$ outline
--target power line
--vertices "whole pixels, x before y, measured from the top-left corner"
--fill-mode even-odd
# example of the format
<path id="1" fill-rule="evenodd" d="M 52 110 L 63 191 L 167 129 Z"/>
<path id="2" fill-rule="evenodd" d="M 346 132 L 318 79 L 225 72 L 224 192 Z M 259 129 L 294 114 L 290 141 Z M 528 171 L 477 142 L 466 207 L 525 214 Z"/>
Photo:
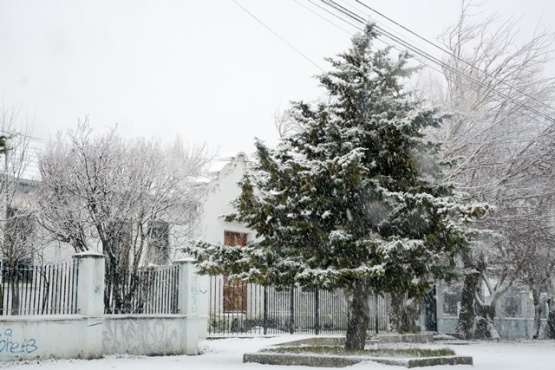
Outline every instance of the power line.
<path id="1" fill-rule="evenodd" d="M 500 96 L 518 106 L 537 115 L 542 117 L 555 124 L 555 119 L 551 117 L 527 104 L 517 101 L 515 98 L 505 94 L 497 89 L 486 84 L 456 69 L 437 58 L 410 43 L 408 43 L 400 36 L 396 36 L 391 32 L 386 31 L 383 27 L 376 24 L 376 27 L 384 36 L 408 49 L 416 54 L 421 56 L 445 69 L 471 81 L 476 84 Z M 338 4 L 333 0 L 321 0 L 343 13 L 348 15 L 353 14 L 357 17 L 358 21 L 362 23 L 363 18 L 350 11 L 347 10 L 342 6 Z M 520 91 L 524 95 L 537 102 L 553 110 L 550 106 Z M 477 70 L 480 69 L 465 61 L 465 63 Z M 437 71 L 439 71 L 428 64 L 423 62 L 429 67 Z M 494 79 L 495 78 L 482 71 L 486 75 Z M 504 83 L 508 86 L 511 87 L 508 83 Z M 516 91 L 519 89 L 513 87 Z"/>
<path id="2" fill-rule="evenodd" d="M 317 4 L 312 0 L 307 0 L 307 1 L 328 13 L 337 18 L 343 22 L 353 27 L 358 30 L 362 30 L 359 26 L 352 23 L 326 8 L 322 7 L 322 6 Z M 322 17 L 321 15 L 318 16 Z"/>
<path id="3" fill-rule="evenodd" d="M 329 9 L 322 6 L 316 3 L 312 0 L 306 0 L 315 6 L 338 19 L 347 24 L 353 27 L 359 31 L 364 31 L 364 28 L 359 25 L 355 25 L 344 18 L 339 14 L 329 10 Z M 415 55 L 414 58 L 423 64 L 427 66 L 437 72 L 442 74 L 442 70 L 436 68 L 431 65 L 427 64 L 425 60 L 421 59 L 418 55 Z M 325 18 L 321 15 L 313 11 L 310 11 L 315 15 L 327 21 L 342 30 L 344 30 L 343 28 Z M 400 52 L 406 51 L 404 50 L 378 39 L 378 40 L 383 42 L 385 45 L 390 47 Z M 311 10 L 304 6 L 303 7 L 309 10 Z"/>
<path id="4" fill-rule="evenodd" d="M 492 76 L 485 71 L 477 67 L 471 63 L 460 57 L 454 54 L 449 50 L 442 47 L 411 30 L 382 13 L 376 10 L 376 9 L 365 4 L 359 0 L 354 0 L 369 10 L 375 13 L 411 34 L 421 40 L 443 52 L 454 58 L 459 61 L 473 68 L 487 76 L 496 80 L 500 83 L 512 89 L 513 89 L 521 94 L 551 110 L 555 110 L 552 107 L 530 95 L 525 92 L 517 87 L 504 81 L 500 80 L 494 76 Z"/>
<path id="5" fill-rule="evenodd" d="M 340 26 L 334 22 L 324 17 L 320 14 L 311 9 L 303 4 L 298 0 L 295 0 L 296 3 L 312 13 L 331 24 L 348 34 L 352 34 L 352 32 Z M 315 6 L 331 14 L 328 10 L 315 3 L 311 0 L 306 0 Z M 352 26 L 358 29 L 358 27 L 349 23 Z"/>
<path id="6" fill-rule="evenodd" d="M 325 72 L 323 68 L 321 67 L 307 56 L 281 36 L 268 26 L 261 20 L 240 4 L 235 0 L 233 0 L 234 3 L 254 19 L 273 34 L 290 47 L 305 59 L 323 72 Z"/>
<path id="7" fill-rule="evenodd" d="M 481 81 L 469 76 L 454 68 L 437 58 L 417 47 L 412 45 L 404 40 L 400 37 L 394 35 L 376 24 L 375 27 L 382 35 L 390 40 L 403 46 L 412 52 L 441 67 L 448 70 L 453 73 L 463 77 L 511 102 L 517 106 L 535 114 L 547 120 L 552 123 L 555 123 L 555 119 L 536 109 L 528 105 L 518 101 L 512 97 L 492 87 L 485 84 Z M 364 18 L 332 0 L 320 0 L 325 4 L 351 19 L 361 24 L 365 24 L 366 22 Z M 426 62 L 425 64 L 429 66 Z"/>

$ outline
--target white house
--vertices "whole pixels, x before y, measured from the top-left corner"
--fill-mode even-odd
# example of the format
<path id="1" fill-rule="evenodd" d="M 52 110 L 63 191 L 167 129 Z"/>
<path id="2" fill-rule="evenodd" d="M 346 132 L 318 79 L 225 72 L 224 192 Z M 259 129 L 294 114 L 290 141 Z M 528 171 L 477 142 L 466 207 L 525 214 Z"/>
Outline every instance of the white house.
<path id="1" fill-rule="evenodd" d="M 242 152 L 227 154 L 212 161 L 207 171 L 207 175 L 210 180 L 206 186 L 206 196 L 202 206 L 201 225 L 201 239 L 211 243 L 225 243 L 225 236 L 228 235 L 228 243 L 232 233 L 236 238 L 249 240 L 254 237 L 253 231 L 238 223 L 232 223 L 224 221 L 223 216 L 232 212 L 233 210 L 231 203 L 240 195 L 240 189 L 238 183 L 243 177 L 249 161 L 248 156 Z"/>
<path id="2" fill-rule="evenodd" d="M 221 156 L 212 161 L 207 169 L 205 195 L 201 212 L 198 239 L 211 243 L 229 245 L 244 245 L 254 237 L 254 232 L 239 223 L 225 221 L 223 217 L 233 211 L 232 202 L 239 196 L 241 190 L 238 184 L 242 178 L 247 168 L 249 160 L 247 155 L 241 151 Z M 216 278 L 200 277 L 202 285 L 206 287 L 199 292 L 205 297 L 205 312 L 209 314 L 212 320 L 211 325 L 223 325 L 229 328 L 238 318 L 242 322 L 248 310 L 259 310 L 248 303 L 248 297 L 252 295 L 248 286 L 237 282 L 231 281 L 223 277 Z"/>

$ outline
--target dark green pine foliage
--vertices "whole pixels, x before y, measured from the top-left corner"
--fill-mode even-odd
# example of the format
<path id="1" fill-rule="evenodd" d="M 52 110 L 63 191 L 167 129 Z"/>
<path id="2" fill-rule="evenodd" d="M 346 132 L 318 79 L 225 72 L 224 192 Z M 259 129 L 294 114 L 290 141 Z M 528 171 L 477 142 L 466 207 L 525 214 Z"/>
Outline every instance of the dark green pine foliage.
<path id="1" fill-rule="evenodd" d="M 318 77 L 327 94 L 327 100 L 321 104 L 293 103 L 290 114 L 299 128 L 298 132 L 283 140 L 275 151 L 257 141 L 257 161 L 242 182 L 242 193 L 235 203 L 236 213 L 227 219 L 243 222 L 257 232 L 259 238 L 244 248 L 230 248 L 198 242 L 187 250 L 198 258 L 201 273 L 231 273 L 244 280 L 277 286 L 298 285 L 325 289 L 344 288 L 352 294 L 351 321 L 347 335 L 347 349 L 359 349 L 363 346 L 368 324 L 367 305 L 369 293 L 407 292 L 415 296 L 423 294 L 433 280 L 451 277 L 454 271 L 456 255 L 468 245 L 463 224 L 473 213 L 480 214 L 481 208 L 464 207 L 451 187 L 438 184 L 439 170 L 434 158 L 438 147 L 424 139 L 423 130 L 440 124 L 441 118 L 434 109 L 425 109 L 404 90 L 401 81 L 412 72 L 407 66 L 408 57 L 405 53 L 394 60 L 388 49 L 376 51 L 372 49 L 372 41 L 376 36 L 374 28 L 368 25 L 365 34 L 354 37 L 352 49 L 331 60 L 333 70 Z"/>
<path id="2" fill-rule="evenodd" d="M 6 136 L 2 135 L 0 137 L 0 154 L 5 154 L 8 150 L 7 144 L 7 140 Z"/>

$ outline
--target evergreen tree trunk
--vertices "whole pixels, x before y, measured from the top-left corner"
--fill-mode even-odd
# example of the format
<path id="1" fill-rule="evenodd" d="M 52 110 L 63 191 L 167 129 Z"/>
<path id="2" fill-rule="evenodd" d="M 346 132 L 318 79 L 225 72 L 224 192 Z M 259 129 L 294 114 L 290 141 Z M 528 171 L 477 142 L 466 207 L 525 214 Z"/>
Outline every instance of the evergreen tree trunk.
<path id="1" fill-rule="evenodd" d="M 402 331 L 410 333 L 417 333 L 421 331 L 419 321 L 421 309 L 420 299 L 414 298 L 409 298 L 405 303 L 403 307 L 403 312 Z"/>
<path id="2" fill-rule="evenodd" d="M 399 292 L 394 292 L 390 294 L 391 298 L 391 312 L 389 317 L 390 321 L 390 326 L 391 330 L 398 333 L 402 333 L 403 309 L 405 298 L 405 293 Z"/>
<path id="3" fill-rule="evenodd" d="M 346 335 L 345 350 L 360 350 L 364 349 L 370 319 L 369 312 L 369 289 L 366 284 L 359 282 L 355 282 L 352 291 L 352 300 L 350 306 L 350 316 Z"/>
<path id="4" fill-rule="evenodd" d="M 470 339 L 473 337 L 475 316 L 475 310 L 474 312 L 476 290 L 479 282 L 479 274 L 474 273 L 466 276 L 464 282 L 461 298 L 461 308 L 459 314 L 458 322 L 456 332 L 462 334 L 464 339 Z"/>
<path id="5" fill-rule="evenodd" d="M 417 299 L 406 299 L 406 294 L 401 292 L 391 293 L 391 306 L 390 325 L 392 330 L 401 333 L 415 333 L 420 331 L 420 326 L 418 325 L 418 321 L 420 314 L 421 305 Z"/>
<path id="6" fill-rule="evenodd" d="M 480 274 L 477 272 L 473 272 L 466 275 L 464 281 L 461 298 L 461 305 L 456 332 L 462 334 L 464 339 L 471 339 L 474 334 L 474 330 L 475 312 L 474 308 L 475 304 L 475 296 L 480 280 Z M 471 258 L 467 252 L 463 257 L 464 267 L 467 269 L 476 269 L 471 262 Z"/>
<path id="7" fill-rule="evenodd" d="M 540 300 L 541 296 L 540 289 L 537 287 L 532 287 L 532 291 L 534 308 L 534 335 L 533 333 L 532 339 L 538 339 L 541 327 L 541 317 L 542 311 L 541 302 Z"/>

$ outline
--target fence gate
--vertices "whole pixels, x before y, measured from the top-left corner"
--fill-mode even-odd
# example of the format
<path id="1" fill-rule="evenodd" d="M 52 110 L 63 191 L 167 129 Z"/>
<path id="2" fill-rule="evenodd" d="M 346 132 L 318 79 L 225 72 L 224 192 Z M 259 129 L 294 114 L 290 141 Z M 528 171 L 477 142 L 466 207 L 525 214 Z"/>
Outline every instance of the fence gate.
<path id="1" fill-rule="evenodd" d="M 264 287 L 259 285 L 234 283 L 223 277 L 211 277 L 210 283 L 209 322 L 209 334 L 222 334 L 231 335 L 250 334 L 311 333 L 315 334 L 345 332 L 347 328 L 348 318 L 348 307 L 347 298 L 342 290 L 329 291 L 297 287 L 279 290 L 271 287 Z M 370 302 L 371 318 L 369 330 L 375 331 L 386 330 L 387 326 L 388 301 L 382 297 L 372 297 Z"/>

